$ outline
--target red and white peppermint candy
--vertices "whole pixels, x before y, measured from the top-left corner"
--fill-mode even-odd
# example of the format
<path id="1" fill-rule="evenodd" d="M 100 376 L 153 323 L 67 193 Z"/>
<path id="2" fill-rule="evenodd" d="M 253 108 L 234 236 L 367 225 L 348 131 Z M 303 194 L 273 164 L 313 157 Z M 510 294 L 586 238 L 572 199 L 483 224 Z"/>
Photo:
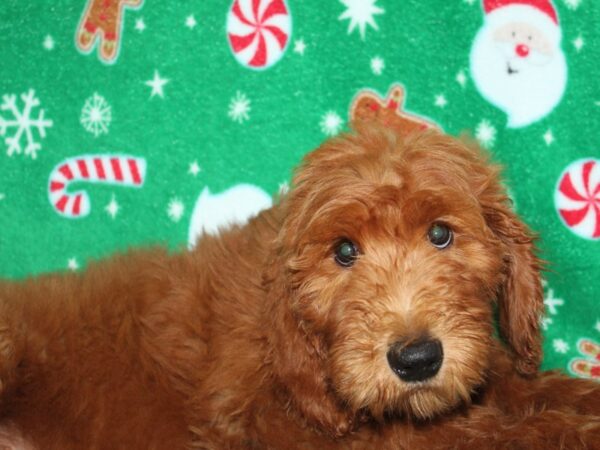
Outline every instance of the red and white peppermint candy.
<path id="1" fill-rule="evenodd" d="M 85 217 L 90 212 L 90 201 L 87 192 L 83 191 L 67 192 L 69 184 L 75 182 L 82 182 L 112 184 L 128 187 L 141 187 L 144 182 L 146 170 L 146 159 L 125 155 L 84 155 L 67 159 L 58 164 L 50 174 L 48 189 L 50 203 L 59 214 L 69 218 Z"/>
<path id="2" fill-rule="evenodd" d="M 291 31 L 291 20 L 288 8 L 284 0 L 234 0 L 227 19 L 227 31 L 230 45 L 236 60 L 246 67 L 257 69 L 266 69 L 278 61 L 283 55 L 288 43 Z"/>
<path id="3" fill-rule="evenodd" d="M 563 172 L 559 180 L 555 194 L 555 206 L 562 220 L 569 229 L 579 236 L 588 239 L 600 239 L 600 160 L 590 158 L 576 161 L 570 164 Z"/>

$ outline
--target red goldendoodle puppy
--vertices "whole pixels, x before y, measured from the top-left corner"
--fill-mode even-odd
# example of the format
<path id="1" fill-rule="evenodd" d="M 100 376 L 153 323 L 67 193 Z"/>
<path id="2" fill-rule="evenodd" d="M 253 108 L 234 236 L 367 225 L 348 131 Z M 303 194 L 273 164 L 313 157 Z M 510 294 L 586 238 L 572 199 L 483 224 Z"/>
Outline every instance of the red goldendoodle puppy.
<path id="1" fill-rule="evenodd" d="M 372 124 L 328 142 L 307 157 L 295 178 L 293 190 L 277 205 L 241 227 L 201 239 L 193 251 L 170 255 L 161 250 L 138 251 L 93 264 L 82 274 L 48 275 L 18 283 L 0 282 L 0 423 L 4 441 L 15 448 L 66 449 L 567 449 L 600 448 L 600 385 L 555 374 L 536 374 L 541 358 L 539 323 L 543 308 L 538 261 L 529 231 L 510 209 L 497 169 L 481 153 L 452 138 L 432 131 L 404 137 Z M 494 312 L 497 307 L 503 344 L 494 333 Z"/>

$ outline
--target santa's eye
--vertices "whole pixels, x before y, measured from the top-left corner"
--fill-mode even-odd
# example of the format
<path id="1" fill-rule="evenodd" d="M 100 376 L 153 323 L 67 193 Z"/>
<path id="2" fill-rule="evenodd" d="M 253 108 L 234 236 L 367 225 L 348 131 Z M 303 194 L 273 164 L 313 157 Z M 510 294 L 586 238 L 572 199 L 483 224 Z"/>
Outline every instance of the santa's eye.
<path id="1" fill-rule="evenodd" d="M 334 252 L 334 259 L 337 264 L 343 267 L 349 267 L 353 265 L 358 256 L 358 250 L 355 244 L 351 240 L 344 238 L 337 243 Z"/>
<path id="2" fill-rule="evenodd" d="M 451 245 L 453 239 L 453 235 L 452 231 L 449 227 L 444 224 L 440 223 L 434 223 L 430 228 L 427 235 L 428 239 L 435 248 L 442 249 L 446 248 Z"/>

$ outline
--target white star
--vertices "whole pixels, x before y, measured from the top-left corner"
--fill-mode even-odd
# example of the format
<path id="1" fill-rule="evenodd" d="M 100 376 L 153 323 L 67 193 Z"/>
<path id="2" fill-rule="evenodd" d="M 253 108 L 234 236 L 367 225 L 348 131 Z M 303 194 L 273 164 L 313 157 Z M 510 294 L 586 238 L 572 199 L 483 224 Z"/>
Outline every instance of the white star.
<path id="1" fill-rule="evenodd" d="M 377 0 L 340 0 L 343 5 L 347 8 L 338 18 L 338 20 L 342 20 L 349 19 L 348 35 L 358 26 L 361 37 L 364 41 L 367 24 L 370 25 L 373 29 L 378 30 L 378 27 L 374 19 L 374 15 L 384 13 L 383 9 L 375 5 Z"/>
<path id="2" fill-rule="evenodd" d="M 105 210 L 110 216 L 114 219 L 118 212 L 120 208 L 116 200 L 114 195 L 112 195 L 111 201 L 106 205 Z"/>
<path id="3" fill-rule="evenodd" d="M 466 76 L 463 70 L 460 70 L 457 74 L 455 79 L 463 88 L 465 87 L 467 80 Z"/>
<path id="4" fill-rule="evenodd" d="M 5 199 L 5 195 L 4 193 L 0 193 L 0 201 L 4 200 Z"/>
<path id="5" fill-rule="evenodd" d="M 584 44 L 584 41 L 581 35 L 580 35 L 575 39 L 572 42 L 578 53 L 580 51 Z"/>
<path id="6" fill-rule="evenodd" d="M 595 326 L 596 331 L 600 332 L 600 320 L 597 320 Z"/>
<path id="7" fill-rule="evenodd" d="M 53 40 L 52 36 L 48 35 L 46 35 L 44 40 L 43 43 L 43 47 L 47 50 L 49 51 L 53 49 L 55 44 L 54 40 Z"/>
<path id="8" fill-rule="evenodd" d="M 76 258 L 75 257 L 71 257 L 73 258 L 68 259 L 68 265 L 67 263 L 68 269 L 70 269 L 72 271 L 76 271 L 79 267 L 79 265 Z"/>
<path id="9" fill-rule="evenodd" d="M 581 2 L 581 0 L 564 0 L 564 2 L 569 9 L 574 10 L 578 8 Z"/>
<path id="10" fill-rule="evenodd" d="M 135 23 L 135 29 L 139 32 L 141 33 L 142 32 L 145 30 L 146 26 L 144 22 L 143 18 L 138 18 Z"/>
<path id="11" fill-rule="evenodd" d="M 182 202 L 176 198 L 172 198 L 168 204 L 167 213 L 173 222 L 179 222 L 183 214 L 184 210 L 184 206 Z"/>
<path id="12" fill-rule="evenodd" d="M 556 315 L 558 312 L 556 306 L 564 306 L 564 300 L 559 298 L 555 298 L 553 289 L 549 289 L 544 299 L 544 303 L 547 307 L 548 310 L 551 315 Z"/>
<path id="13" fill-rule="evenodd" d="M 193 29 L 197 24 L 197 22 L 193 15 L 191 15 L 186 18 L 185 24 L 188 28 Z"/>
<path id="14" fill-rule="evenodd" d="M 553 342 L 553 347 L 555 351 L 555 352 L 565 354 L 569 349 L 570 348 L 567 342 L 562 339 L 554 339 Z"/>
<path id="15" fill-rule="evenodd" d="M 306 45 L 303 39 L 298 39 L 300 40 L 296 40 L 294 46 L 294 52 L 299 54 L 303 56 L 306 48 Z"/>
<path id="16" fill-rule="evenodd" d="M 443 108 L 447 105 L 447 101 L 444 95 L 442 94 L 435 96 L 435 105 L 441 108 Z"/>
<path id="17" fill-rule="evenodd" d="M 380 75 L 385 67 L 385 63 L 383 59 L 381 57 L 377 56 L 372 58 L 370 62 L 370 66 L 372 71 L 374 75 Z"/>
<path id="18" fill-rule="evenodd" d="M 494 144 L 496 136 L 496 129 L 488 120 L 484 119 L 478 125 L 476 129 L 475 136 L 478 141 L 483 145 L 487 147 L 492 147 Z"/>
<path id="19" fill-rule="evenodd" d="M 202 170 L 198 164 L 197 161 L 193 161 L 189 166 L 189 168 L 188 173 L 189 173 L 195 177 Z"/>
<path id="20" fill-rule="evenodd" d="M 475 1 L 476 0 L 463 0 L 465 4 L 466 3 L 470 5 L 473 5 Z"/>
<path id="21" fill-rule="evenodd" d="M 553 143 L 554 139 L 554 137 L 552 132 L 549 128 L 543 136 L 543 138 L 545 142 L 548 146 Z"/>
<path id="22" fill-rule="evenodd" d="M 157 70 L 155 70 L 154 74 L 154 78 L 145 82 L 146 85 L 152 88 L 151 94 L 151 98 L 158 94 L 162 98 L 164 95 L 163 90 L 163 86 L 171 80 L 161 78 Z"/>

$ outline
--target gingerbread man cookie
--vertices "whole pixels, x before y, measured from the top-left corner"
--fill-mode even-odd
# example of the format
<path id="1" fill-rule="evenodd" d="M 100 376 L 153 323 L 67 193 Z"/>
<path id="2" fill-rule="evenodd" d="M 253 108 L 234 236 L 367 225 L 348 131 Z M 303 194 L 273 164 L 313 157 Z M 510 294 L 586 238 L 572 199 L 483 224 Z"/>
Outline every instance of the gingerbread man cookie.
<path id="1" fill-rule="evenodd" d="M 99 55 L 102 62 L 111 63 L 115 61 L 118 54 L 121 35 L 123 16 L 125 7 L 132 8 L 140 8 L 144 0 L 88 0 L 78 27 L 76 35 L 76 45 L 79 50 L 84 53 L 88 53 L 92 51 L 97 39 L 100 41 L 99 48 Z"/>

